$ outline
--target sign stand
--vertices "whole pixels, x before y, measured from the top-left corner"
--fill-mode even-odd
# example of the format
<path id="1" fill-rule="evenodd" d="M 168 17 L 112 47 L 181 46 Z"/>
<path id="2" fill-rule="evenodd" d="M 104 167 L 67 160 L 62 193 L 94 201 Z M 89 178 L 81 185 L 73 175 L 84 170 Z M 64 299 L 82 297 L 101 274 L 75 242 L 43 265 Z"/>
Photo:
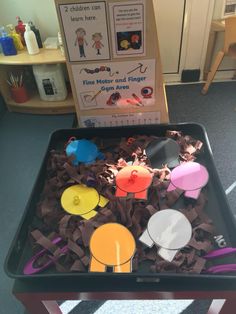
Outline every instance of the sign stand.
<path id="1" fill-rule="evenodd" d="M 65 52 L 67 66 L 80 127 L 91 127 L 165 123 L 169 122 L 167 102 L 165 95 L 165 88 L 163 83 L 162 72 L 157 33 L 156 19 L 153 0 L 138 0 L 134 1 L 122 0 L 73 0 L 55 0 Z"/>

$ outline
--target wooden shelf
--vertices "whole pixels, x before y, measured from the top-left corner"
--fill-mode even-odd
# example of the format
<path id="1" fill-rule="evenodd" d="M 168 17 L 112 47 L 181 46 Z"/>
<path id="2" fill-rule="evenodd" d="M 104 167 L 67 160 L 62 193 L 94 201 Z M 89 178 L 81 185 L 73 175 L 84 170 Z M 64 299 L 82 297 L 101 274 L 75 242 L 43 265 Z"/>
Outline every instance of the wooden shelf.
<path id="1" fill-rule="evenodd" d="M 10 95 L 9 90 L 9 85 L 8 87 L 5 80 L 9 67 L 7 66 L 20 66 L 24 65 L 45 64 L 52 64 L 65 63 L 65 57 L 61 53 L 59 49 L 55 50 L 51 50 L 42 48 L 38 54 L 34 55 L 29 55 L 27 51 L 25 50 L 18 52 L 18 54 L 14 56 L 8 56 L 0 55 L 0 91 L 4 98 L 7 105 L 9 111 L 25 113 L 38 114 L 60 114 L 71 113 L 75 112 L 74 100 L 73 99 L 72 94 L 69 94 L 66 100 L 62 101 L 42 101 L 39 96 L 37 91 L 31 96 L 29 101 L 21 104 L 14 102 Z"/>
<path id="2" fill-rule="evenodd" d="M 61 63 L 65 63 L 65 58 L 61 53 L 60 49 L 55 50 L 45 49 L 46 48 L 41 48 L 39 53 L 35 55 L 29 55 L 27 51 L 26 50 L 20 51 L 19 51 L 17 55 L 12 56 L 8 56 L 0 55 L 0 64 L 7 65 L 23 65 L 44 64 L 50 64 Z"/>
<path id="3" fill-rule="evenodd" d="M 60 114 L 71 113 L 75 112 L 75 108 L 73 99 L 72 94 L 68 95 L 66 100 L 62 101 L 42 101 L 37 93 L 36 95 L 31 96 L 30 100 L 24 103 L 19 104 L 19 103 L 14 102 L 13 98 L 8 98 L 7 101 L 7 106 L 10 112 L 11 111 L 24 113 L 41 114 Z"/>

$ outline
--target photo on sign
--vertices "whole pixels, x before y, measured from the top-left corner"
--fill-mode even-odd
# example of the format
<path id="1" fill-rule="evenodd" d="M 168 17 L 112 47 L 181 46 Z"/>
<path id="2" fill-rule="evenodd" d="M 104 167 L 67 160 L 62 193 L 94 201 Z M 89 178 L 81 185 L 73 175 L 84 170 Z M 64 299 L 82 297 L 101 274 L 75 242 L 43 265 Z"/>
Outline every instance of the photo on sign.
<path id="1" fill-rule="evenodd" d="M 110 16 L 110 23 L 111 27 L 112 37 L 113 57 L 130 57 L 139 55 L 144 57 L 145 53 L 145 10 L 146 0 L 139 0 L 136 2 L 131 1 L 127 2 L 117 2 L 109 4 Z"/>
<path id="2" fill-rule="evenodd" d="M 142 47 L 142 32 L 140 31 L 132 31 L 128 32 L 117 32 L 117 43 L 118 51 L 122 51 L 131 49 L 138 50 Z"/>
<path id="3" fill-rule="evenodd" d="M 95 2 L 91 2 L 63 4 L 59 5 L 60 12 L 64 34 L 70 62 L 80 62 L 98 60 L 106 60 L 110 59 L 109 41 L 107 24 L 106 1 L 97 1 Z"/>
<path id="4" fill-rule="evenodd" d="M 149 106 L 154 106 L 156 98 L 155 91 L 155 59 L 147 59 L 149 60 L 118 62 L 100 64 L 80 65 L 81 64 L 72 65 L 72 72 L 79 105 L 81 110 L 97 109 L 126 108 L 139 108 Z"/>

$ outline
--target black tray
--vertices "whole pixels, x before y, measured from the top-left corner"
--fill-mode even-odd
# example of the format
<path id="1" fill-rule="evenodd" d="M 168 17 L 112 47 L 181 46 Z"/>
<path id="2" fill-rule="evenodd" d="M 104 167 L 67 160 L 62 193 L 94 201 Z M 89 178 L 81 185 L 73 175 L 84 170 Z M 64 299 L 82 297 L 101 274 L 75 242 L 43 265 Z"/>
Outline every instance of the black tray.
<path id="1" fill-rule="evenodd" d="M 38 274 L 27 276 L 23 274 L 22 270 L 25 263 L 31 256 L 31 251 L 28 239 L 28 228 L 32 221 L 35 214 L 36 205 L 38 201 L 45 182 L 46 170 L 46 166 L 50 150 L 55 149 L 63 149 L 65 143 L 69 137 L 74 136 L 77 138 L 85 138 L 89 139 L 95 137 L 107 138 L 128 137 L 137 134 L 164 136 L 167 130 L 176 130 L 181 131 L 186 135 L 190 135 L 202 141 L 204 145 L 204 152 L 199 162 L 206 165 L 210 178 L 208 184 L 208 202 L 205 210 L 213 220 L 219 234 L 222 234 L 228 246 L 236 246 L 236 226 L 223 189 L 214 164 L 212 153 L 207 135 L 203 126 L 193 123 L 184 123 L 180 124 L 173 124 L 149 125 L 124 127 L 104 128 L 65 129 L 56 131 L 50 136 L 48 147 L 38 175 L 29 200 L 17 231 L 12 243 L 5 261 L 5 271 L 8 276 L 16 279 L 33 280 L 44 280 L 48 279 L 53 280 L 62 279 L 68 280 L 77 278 L 82 282 L 87 283 L 91 282 L 92 287 L 95 283 L 93 280 L 105 280 L 104 283 L 118 279 L 120 285 L 124 285 L 127 281 L 134 286 L 138 283 L 155 282 L 166 284 L 170 283 L 177 291 L 187 287 L 187 283 L 191 283 L 191 286 L 202 284 L 210 285 L 213 290 L 217 289 L 216 281 L 222 284 L 227 282 L 236 285 L 236 275 L 183 274 L 169 273 L 150 273 L 144 268 L 140 268 L 138 272 L 126 274 L 102 273 L 59 273 L 52 270 L 48 270 Z M 228 262 L 234 263 L 231 256 Z M 203 290 L 207 286 L 202 286 Z"/>

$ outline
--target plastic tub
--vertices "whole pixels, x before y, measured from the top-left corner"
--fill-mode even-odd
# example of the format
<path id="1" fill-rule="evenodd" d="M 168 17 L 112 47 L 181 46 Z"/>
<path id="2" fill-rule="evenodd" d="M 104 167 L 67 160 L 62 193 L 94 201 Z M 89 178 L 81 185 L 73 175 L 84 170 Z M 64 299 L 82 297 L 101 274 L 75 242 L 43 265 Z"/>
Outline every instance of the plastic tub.
<path id="1" fill-rule="evenodd" d="M 33 71 L 38 89 L 40 96 L 40 98 L 44 101 L 62 101 L 66 99 L 67 95 L 67 91 L 64 78 L 62 69 L 60 64 L 47 64 L 43 65 L 33 65 Z"/>

